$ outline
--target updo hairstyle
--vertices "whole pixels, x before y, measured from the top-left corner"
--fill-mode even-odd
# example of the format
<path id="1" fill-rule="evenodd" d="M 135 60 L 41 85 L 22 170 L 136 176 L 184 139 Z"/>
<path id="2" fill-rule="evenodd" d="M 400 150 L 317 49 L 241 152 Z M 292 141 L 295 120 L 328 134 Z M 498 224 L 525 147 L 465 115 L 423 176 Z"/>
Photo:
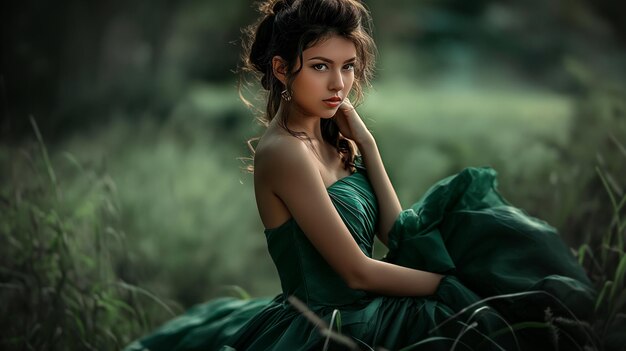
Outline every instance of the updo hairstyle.
<path id="1" fill-rule="evenodd" d="M 242 86 L 250 85 L 249 80 L 250 75 L 259 82 L 266 95 L 267 103 L 265 111 L 258 119 L 265 126 L 273 119 L 281 103 L 286 104 L 282 109 L 288 111 L 291 103 L 281 99 L 281 92 L 287 88 L 290 92 L 293 81 L 303 66 L 303 51 L 319 43 L 333 35 L 339 35 L 353 42 L 357 53 L 354 71 L 355 78 L 349 98 L 355 107 L 363 100 L 363 86 L 369 86 L 374 70 L 376 47 L 371 35 L 371 19 L 368 9 L 358 0 L 270 0 L 257 3 L 261 16 L 257 22 L 243 30 L 243 50 L 241 58 L 239 91 L 240 97 L 248 107 L 254 107 L 242 94 Z M 341 135 L 335 123 L 329 119 L 320 119 L 323 139 L 337 148 L 347 169 L 353 170 L 355 152 L 354 145 Z M 286 86 L 273 75 L 272 61 L 273 56 L 281 56 L 286 62 L 287 82 Z M 287 127 L 286 112 L 279 123 L 281 127 L 296 137 L 310 141 L 305 132 L 294 132 Z M 254 155 L 254 149 L 248 141 L 250 147 Z M 300 68 L 294 72 L 295 66 Z"/>

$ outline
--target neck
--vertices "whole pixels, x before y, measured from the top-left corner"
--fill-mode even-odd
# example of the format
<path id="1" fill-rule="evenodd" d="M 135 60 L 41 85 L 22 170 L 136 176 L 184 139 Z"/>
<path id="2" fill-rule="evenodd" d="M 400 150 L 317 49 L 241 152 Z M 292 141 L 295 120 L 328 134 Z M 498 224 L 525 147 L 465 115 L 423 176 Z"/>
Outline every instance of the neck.
<path id="1" fill-rule="evenodd" d="M 322 118 L 305 114 L 297 108 L 295 104 L 292 104 L 290 108 L 286 108 L 285 104 L 281 103 L 277 112 L 273 120 L 279 120 L 284 117 L 288 128 L 296 132 L 305 132 L 308 137 L 321 143 L 323 140 L 320 124 L 320 119 Z"/>

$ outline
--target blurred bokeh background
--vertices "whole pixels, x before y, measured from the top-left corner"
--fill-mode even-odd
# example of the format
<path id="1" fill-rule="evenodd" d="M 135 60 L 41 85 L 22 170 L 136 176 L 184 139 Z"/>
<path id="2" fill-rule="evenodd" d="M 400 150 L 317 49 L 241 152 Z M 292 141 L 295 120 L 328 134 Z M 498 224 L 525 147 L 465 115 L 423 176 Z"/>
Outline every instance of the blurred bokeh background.
<path id="1" fill-rule="evenodd" d="M 246 141 L 263 133 L 253 114 L 237 97 L 237 78 L 241 30 L 258 16 L 250 1 L 41 1 L 1 4 L 0 135 L 0 328 L 5 331 L 0 344 L 9 349 L 115 349 L 196 303 L 227 295 L 272 296 L 280 291 L 279 279 L 269 256 L 254 200 L 252 175 L 245 172 L 242 158 L 250 155 Z M 614 271 L 624 256 L 623 202 L 626 184 L 626 38 L 625 3 L 608 0 L 486 0 L 396 1 L 369 0 L 379 52 L 377 76 L 359 111 L 376 138 L 389 173 L 404 207 L 408 207 L 435 181 L 469 166 L 492 166 L 499 172 L 499 189 L 508 201 L 558 228 L 565 241 L 577 253 L 598 286 L 618 289 L 612 304 L 597 308 L 605 324 L 625 322 L 622 282 Z M 379 245 L 375 255 L 382 256 L 385 250 Z M 254 100 L 254 88 L 246 95 Z"/>

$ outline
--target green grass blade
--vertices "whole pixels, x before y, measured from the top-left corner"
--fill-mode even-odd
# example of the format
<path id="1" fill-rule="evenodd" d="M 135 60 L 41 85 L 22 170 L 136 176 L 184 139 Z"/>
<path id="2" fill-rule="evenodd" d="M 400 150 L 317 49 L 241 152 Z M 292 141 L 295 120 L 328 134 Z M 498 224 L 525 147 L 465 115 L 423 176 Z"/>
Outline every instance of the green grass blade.
<path id="1" fill-rule="evenodd" d="M 413 350 L 418 347 L 437 342 L 447 342 L 454 343 L 456 339 L 448 337 L 434 336 L 435 337 L 430 337 L 413 344 L 412 344 L 401 349 L 398 351 L 408 351 Z M 459 344 L 465 347 L 469 350 L 471 350 L 471 348 L 466 344 L 459 340 Z"/>
<path id="2" fill-rule="evenodd" d="M 340 315 L 340 313 L 338 309 L 334 309 L 332 314 L 330 322 L 329 327 L 328 329 L 332 331 L 335 321 L 338 315 Z M 328 334 L 325 341 L 323 349 L 325 351 L 327 350 L 329 345 L 331 334 Z"/>
<path id="3" fill-rule="evenodd" d="M 611 281 L 606 281 L 600 293 L 597 298 L 595 306 L 594 311 L 598 311 L 599 308 L 602 303 L 605 296 L 607 292 L 611 287 L 613 284 L 613 282 Z"/>
<path id="4" fill-rule="evenodd" d="M 603 173 L 598 166 L 595 167 L 597 174 L 598 174 L 609 197 L 613 207 L 615 210 L 617 207 L 617 203 L 612 190 L 611 189 Z"/>
<path id="5" fill-rule="evenodd" d="M 146 290 L 139 287 L 128 284 L 120 281 L 116 284 L 123 288 L 131 291 L 139 293 L 148 297 L 164 308 L 172 317 L 175 317 L 176 315 L 166 303 L 153 294 Z"/>
<path id="6" fill-rule="evenodd" d="M 528 322 L 522 322 L 510 325 L 497 330 L 489 334 L 489 337 L 495 338 L 507 332 L 515 331 L 520 330 L 527 329 L 550 328 L 549 324 L 545 322 L 540 322 L 530 321 Z"/>
<path id="7" fill-rule="evenodd" d="M 586 251 L 587 252 L 590 252 L 590 248 L 588 244 L 585 243 L 580 246 L 578 252 L 578 261 L 580 265 L 583 265 Z"/>
<path id="8" fill-rule="evenodd" d="M 623 255 L 617 267 L 613 281 L 614 282 L 611 290 L 610 297 L 610 301 L 613 302 L 615 298 L 617 291 L 623 287 L 624 277 L 626 273 L 626 255 Z"/>
<path id="9" fill-rule="evenodd" d="M 40 132 L 34 117 L 30 114 L 29 118 L 35 134 L 39 144 L 46 169 L 49 178 L 52 184 L 56 191 L 57 200 L 61 200 L 61 193 L 58 184 L 55 172 L 50 161 L 47 149 L 44 143 L 43 138 Z"/>
<path id="10" fill-rule="evenodd" d="M 229 290 L 230 290 L 236 294 L 238 298 L 242 299 L 243 300 L 250 300 L 251 296 L 246 290 L 241 287 L 237 285 L 229 285 L 224 287 Z"/>

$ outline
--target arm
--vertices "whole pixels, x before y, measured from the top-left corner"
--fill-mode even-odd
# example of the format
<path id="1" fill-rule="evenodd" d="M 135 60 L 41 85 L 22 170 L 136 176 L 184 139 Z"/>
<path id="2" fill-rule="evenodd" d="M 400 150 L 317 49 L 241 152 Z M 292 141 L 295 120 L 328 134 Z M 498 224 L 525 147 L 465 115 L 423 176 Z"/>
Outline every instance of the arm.
<path id="1" fill-rule="evenodd" d="M 326 261 L 346 282 L 352 288 L 376 292 L 382 294 L 400 296 L 430 295 L 435 291 L 442 276 L 438 274 L 403 267 L 372 259 L 366 256 L 360 249 L 332 203 L 315 163 L 304 143 L 294 138 L 286 141 L 267 151 L 265 162 L 259 171 L 263 172 L 266 183 L 285 204 L 297 223 L 310 241 Z"/>
<path id="2" fill-rule="evenodd" d="M 398 216 L 402 210 L 399 200 L 387 174 L 374 138 L 348 99 L 345 98 L 337 113 L 334 117 L 341 132 L 345 137 L 354 141 L 361 152 L 365 164 L 366 164 L 368 176 L 377 198 L 380 212 L 380 217 L 377 233 L 379 239 L 387 246 L 388 244 L 388 234 Z"/>
<path id="3" fill-rule="evenodd" d="M 380 212 L 380 219 L 378 225 L 378 238 L 388 247 L 388 234 L 398 216 L 402 210 L 401 205 L 391 182 L 387 174 L 381 157 L 374 138 L 370 136 L 363 141 L 357 141 L 357 145 L 362 155 L 365 164 L 367 168 L 368 177 L 374 189 L 377 199 Z"/>

